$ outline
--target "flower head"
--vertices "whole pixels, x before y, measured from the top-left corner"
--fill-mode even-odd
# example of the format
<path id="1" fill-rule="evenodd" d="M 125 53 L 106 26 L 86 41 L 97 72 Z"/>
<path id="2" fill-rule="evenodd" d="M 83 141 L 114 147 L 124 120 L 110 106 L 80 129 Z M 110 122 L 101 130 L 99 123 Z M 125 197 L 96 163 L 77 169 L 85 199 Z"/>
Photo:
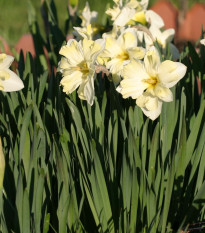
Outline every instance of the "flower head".
<path id="1" fill-rule="evenodd" d="M 148 0 L 143 0 L 139 1 L 135 0 L 129 0 L 131 1 L 126 1 L 124 5 L 122 1 L 113 1 L 115 2 L 115 6 L 113 8 L 109 8 L 106 12 L 111 18 L 114 22 L 112 24 L 121 27 L 128 25 L 138 23 L 145 25 L 150 25 L 148 26 L 154 25 L 159 28 L 163 27 L 164 26 L 164 22 L 163 20 L 158 14 L 151 10 L 147 10 L 148 2 Z"/>
<path id="2" fill-rule="evenodd" d="M 159 55 L 155 47 L 151 47 L 147 52 L 144 59 L 144 64 L 141 62 L 133 59 L 130 63 L 125 66 L 123 72 L 123 79 L 120 83 L 120 85 L 117 89 L 123 96 L 123 98 L 131 97 L 136 100 L 136 104 L 141 108 L 145 115 L 154 120 L 160 115 L 162 106 L 162 102 L 169 102 L 173 100 L 172 92 L 168 89 L 172 87 L 182 78 L 183 78 L 186 72 L 186 66 L 181 63 L 168 60 L 161 63 Z"/>
<path id="3" fill-rule="evenodd" d="M 1 54 L 0 55 L 0 90 L 5 92 L 9 92 L 21 90 L 24 86 L 24 85 L 21 79 L 12 71 L 9 68 L 14 59 L 13 57 L 3 53 Z"/>
<path id="4" fill-rule="evenodd" d="M 109 37 L 105 38 L 105 50 L 100 54 L 100 58 L 106 58 L 108 59 L 106 63 L 106 68 L 110 70 L 110 71 L 114 77 L 114 82 L 118 82 L 120 81 L 120 77 L 122 74 L 123 69 L 124 65 L 128 62 L 133 58 L 137 59 L 141 59 L 143 58 L 145 54 L 145 50 L 141 47 L 137 47 L 137 39 L 134 34 L 130 32 L 126 32 L 122 34 L 121 34 L 119 38 L 117 39 L 112 38 L 114 37 Z"/>
<path id="5" fill-rule="evenodd" d="M 61 48 L 59 53 L 64 56 L 61 60 L 59 64 L 59 68 L 63 75 L 63 77 L 60 83 L 63 87 L 63 91 L 69 94 L 71 93 L 79 87 L 78 92 L 79 98 L 84 99 L 82 100 L 87 100 L 90 105 L 92 105 L 94 100 L 94 79 L 96 74 L 95 71 L 95 66 L 96 60 L 98 55 L 101 50 L 101 45 L 96 42 L 89 40 L 85 38 L 81 41 L 78 42 L 74 40 L 69 40 L 67 44 Z"/>

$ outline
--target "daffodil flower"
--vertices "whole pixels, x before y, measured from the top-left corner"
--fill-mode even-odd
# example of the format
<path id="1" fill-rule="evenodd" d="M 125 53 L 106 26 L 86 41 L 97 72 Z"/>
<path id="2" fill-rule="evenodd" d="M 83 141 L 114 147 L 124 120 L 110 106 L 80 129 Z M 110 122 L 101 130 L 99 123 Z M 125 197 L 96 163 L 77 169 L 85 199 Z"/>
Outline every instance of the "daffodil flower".
<path id="1" fill-rule="evenodd" d="M 180 55 L 178 50 L 175 45 L 170 42 L 173 40 L 175 34 L 175 30 L 173 29 L 169 29 L 165 30 L 162 32 L 159 28 L 155 26 L 151 26 L 149 29 L 149 30 L 153 37 L 161 46 L 163 50 L 165 50 L 167 45 L 170 47 L 170 51 L 174 60 L 176 60 L 178 59 Z M 146 46 L 152 47 L 153 43 L 150 39 L 147 38 L 150 36 L 146 37 L 145 36 Z"/>
<path id="2" fill-rule="evenodd" d="M 121 93 L 124 99 L 125 98 L 131 97 L 136 100 L 136 104 L 141 108 L 145 115 L 154 120 L 160 115 L 162 106 L 162 102 L 169 102 L 173 100 L 173 95 L 169 88 L 173 87 L 179 80 L 183 78 L 186 72 L 186 66 L 181 63 L 168 60 L 164 61 L 161 64 L 159 55 L 155 47 L 151 47 L 147 52 L 144 59 L 144 63 L 138 60 L 133 59 L 130 63 L 125 66 L 123 70 L 123 79 L 117 89 L 117 91 Z"/>
<path id="3" fill-rule="evenodd" d="M 81 17 L 82 21 L 81 26 L 86 28 L 89 24 L 91 24 L 96 21 L 98 16 L 98 12 L 94 11 L 90 11 L 90 7 L 88 2 L 87 1 L 84 9 L 83 9 Z"/>
<path id="4" fill-rule="evenodd" d="M 86 100 L 92 106 L 94 99 L 94 79 L 96 75 L 95 70 L 96 63 L 96 59 L 102 48 L 101 45 L 94 41 L 86 39 L 78 42 L 74 40 L 69 40 L 67 44 L 61 48 L 59 53 L 64 56 L 61 60 L 59 64 L 59 68 L 63 75 L 63 77 L 60 83 L 63 87 L 63 91 L 68 94 L 72 93 L 72 92 L 78 88 L 78 95 L 80 99 Z"/>
<path id="5" fill-rule="evenodd" d="M 149 26 L 153 25 L 161 29 L 164 25 L 164 21 L 163 20 L 158 14 L 151 10 L 147 10 L 148 2 L 148 0 L 136 1 L 138 0 L 130 0 L 123 5 L 121 1 L 115 1 L 115 5 L 114 8 L 109 8 L 106 12 L 111 18 L 114 22 L 112 24 L 117 26 L 122 27 L 126 25 L 133 25 L 136 23 L 140 23 L 144 25 Z"/>
<path id="6" fill-rule="evenodd" d="M 122 0 L 116 1 L 118 0 L 114 0 L 115 4 L 113 8 L 109 8 L 106 12 L 111 18 L 114 21 L 113 24 L 114 25 L 122 27 L 126 25 L 128 21 L 132 19 L 133 16 L 134 18 L 135 13 L 144 9 L 146 9 L 146 8 L 148 4 L 148 0 L 143 0 L 140 2 L 136 0 L 133 0 L 127 1 L 124 5 Z"/>
<path id="7" fill-rule="evenodd" d="M 109 69 L 113 76 L 113 80 L 116 84 L 120 81 L 120 77 L 122 74 L 123 68 L 125 64 L 129 62 L 132 58 L 139 59 L 140 59 L 144 58 L 145 52 L 145 50 L 141 47 L 137 47 L 137 39 L 132 33 L 128 32 L 121 34 L 121 36 L 117 39 L 112 38 L 114 37 L 107 37 L 105 40 L 105 48 L 103 52 L 101 53 L 99 57 L 107 60 L 106 64 L 105 64 L 107 69 Z"/>
<path id="8" fill-rule="evenodd" d="M 0 55 L 0 90 L 6 92 L 18 91 L 22 89 L 24 86 L 24 85 L 21 79 L 12 71 L 9 68 L 11 65 L 14 59 L 13 57 L 3 53 L 1 54 Z"/>

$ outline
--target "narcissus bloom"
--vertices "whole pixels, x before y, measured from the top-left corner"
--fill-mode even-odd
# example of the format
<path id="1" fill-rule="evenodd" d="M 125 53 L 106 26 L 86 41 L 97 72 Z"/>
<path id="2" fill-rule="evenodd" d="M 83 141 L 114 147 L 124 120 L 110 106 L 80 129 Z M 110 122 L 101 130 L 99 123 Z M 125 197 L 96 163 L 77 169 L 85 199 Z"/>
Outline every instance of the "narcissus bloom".
<path id="1" fill-rule="evenodd" d="M 60 83 L 63 87 L 63 91 L 68 94 L 72 93 L 75 90 L 79 87 L 78 92 L 79 98 L 84 99 L 82 100 L 87 100 L 90 105 L 92 105 L 94 100 L 94 79 L 96 75 L 95 70 L 96 60 L 98 55 L 102 48 L 101 45 L 94 41 L 86 39 L 78 42 L 74 40 L 69 40 L 67 44 L 61 48 L 59 53 L 64 56 L 61 60 L 59 64 L 59 68 L 63 75 L 63 77 Z"/>
<path id="2" fill-rule="evenodd" d="M 132 0 L 128 1 L 124 4 L 125 3 L 121 0 L 114 0 L 115 4 L 113 8 L 109 8 L 106 12 L 111 18 L 114 21 L 113 24 L 121 27 L 125 25 L 135 14 L 135 13 L 143 8 L 143 9 L 148 6 L 147 5 L 148 1 L 147 0 L 143 0 L 140 2 L 136 0 Z"/>
<path id="3" fill-rule="evenodd" d="M 9 68 L 14 59 L 13 57 L 3 53 L 1 54 L 0 55 L 0 90 L 6 92 L 18 91 L 22 89 L 24 86 L 24 85 L 21 79 L 12 71 Z"/>
<path id="4" fill-rule="evenodd" d="M 117 89 L 123 96 L 123 98 L 131 97 L 136 100 L 136 104 L 141 108 L 145 115 L 154 120 L 160 115 L 162 106 L 162 102 L 169 102 L 173 100 L 173 95 L 169 88 L 173 87 L 181 78 L 183 78 L 186 72 L 186 66 L 181 63 L 168 60 L 161 63 L 159 55 L 155 47 L 151 47 L 147 52 L 144 59 L 144 64 L 138 60 L 133 59 L 130 63 L 125 66 L 123 72 L 123 79 Z"/>
<path id="5" fill-rule="evenodd" d="M 173 29 L 169 29 L 165 30 L 162 32 L 159 28 L 155 26 L 151 26 L 149 29 L 150 32 L 154 39 L 155 40 L 161 45 L 163 51 L 165 51 L 167 45 L 169 46 L 170 52 L 171 53 L 174 60 L 176 60 L 178 59 L 180 55 L 178 50 L 175 45 L 170 42 L 173 40 L 175 34 L 175 30 Z M 147 49 L 148 48 L 152 46 L 153 46 L 153 42 L 149 35 L 144 32 L 144 38 L 146 45 Z"/>
<path id="6" fill-rule="evenodd" d="M 154 25 L 159 28 L 163 27 L 164 25 L 163 19 L 156 13 L 155 12 L 151 10 L 147 10 L 148 2 L 148 0 L 140 0 L 142 1 L 133 0 L 127 1 L 124 5 L 122 0 L 114 0 L 115 4 L 113 8 L 109 8 L 106 12 L 111 18 L 114 22 L 112 24 L 121 27 L 131 24 L 132 25 L 136 23 L 139 23 L 147 26 L 148 25 Z"/>
<path id="7" fill-rule="evenodd" d="M 132 33 L 128 32 L 121 34 L 118 39 L 114 39 L 113 37 L 109 37 L 105 38 L 105 48 L 103 52 L 101 53 L 99 57 L 103 59 L 104 57 L 104 62 L 106 58 L 107 59 L 106 66 L 107 69 L 109 69 L 113 76 L 114 82 L 117 82 L 116 83 L 120 81 L 120 76 L 122 75 L 123 67 L 123 66 L 133 58 L 137 59 L 141 59 L 144 58 L 145 52 L 145 50 L 141 47 L 137 47 L 137 38 Z"/>

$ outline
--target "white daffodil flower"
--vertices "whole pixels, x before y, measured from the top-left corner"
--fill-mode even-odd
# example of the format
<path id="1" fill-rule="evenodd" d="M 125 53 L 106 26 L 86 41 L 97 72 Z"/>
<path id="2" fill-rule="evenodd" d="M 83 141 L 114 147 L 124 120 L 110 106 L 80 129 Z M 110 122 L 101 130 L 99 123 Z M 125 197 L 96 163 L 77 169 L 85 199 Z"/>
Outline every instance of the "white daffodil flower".
<path id="1" fill-rule="evenodd" d="M 161 45 L 163 49 L 167 47 L 165 46 L 172 41 L 174 37 L 175 33 L 175 30 L 173 29 L 169 29 L 165 30 L 162 32 L 158 27 L 152 26 L 149 29 L 149 30 L 155 40 Z"/>
<path id="2" fill-rule="evenodd" d="M 1 54 L 0 55 L 0 90 L 6 92 L 18 91 L 22 89 L 24 86 L 24 85 L 21 79 L 12 71 L 9 68 L 11 65 L 14 59 L 13 57 L 3 53 Z"/>
<path id="3" fill-rule="evenodd" d="M 200 40 L 200 43 L 203 45 L 205 45 L 205 39 L 201 39 L 203 40 Z"/>
<path id="4" fill-rule="evenodd" d="M 148 32 L 136 30 L 136 32 L 138 39 L 139 44 L 143 44 L 143 40 L 145 42 L 145 46 L 147 50 L 148 49 L 154 45 L 154 41 L 157 41 L 160 46 L 161 44 L 162 50 L 163 51 L 165 51 L 168 44 L 170 51 L 170 52 L 172 55 L 172 59 L 176 60 L 178 59 L 180 55 L 178 50 L 174 44 L 170 42 L 174 39 L 173 38 L 175 33 L 175 30 L 174 29 L 170 29 L 162 31 L 157 27 L 156 26 L 152 26 L 147 30 L 149 30 Z"/>
<path id="5" fill-rule="evenodd" d="M 138 0 L 130 0 L 124 4 L 120 1 L 115 1 L 115 5 L 113 8 L 109 8 L 106 12 L 111 18 L 114 22 L 112 24 L 117 26 L 122 27 L 128 24 L 128 25 L 132 25 L 136 23 L 140 23 L 144 25 L 149 26 L 153 25 L 161 29 L 164 25 L 164 21 L 163 20 L 158 14 L 151 10 L 147 10 L 148 2 L 148 0 L 136 1 Z"/>
<path id="6" fill-rule="evenodd" d="M 113 24 L 114 25 L 121 27 L 125 26 L 134 16 L 136 12 L 139 12 L 146 9 L 148 4 L 148 0 L 136 1 L 138 0 L 133 0 L 127 1 L 124 5 L 122 0 L 118 1 L 114 1 L 115 3 L 115 4 L 113 8 L 109 8 L 106 12 L 111 18 L 114 21 Z"/>
<path id="7" fill-rule="evenodd" d="M 149 30 L 153 37 L 161 46 L 163 50 L 165 50 L 167 45 L 169 45 L 170 49 L 170 51 L 174 60 L 176 60 L 178 59 L 180 55 L 178 50 L 175 45 L 170 42 L 173 40 L 175 34 L 175 30 L 173 29 L 169 29 L 165 30 L 162 32 L 159 28 L 155 26 L 151 26 L 149 29 Z M 146 39 L 146 47 L 147 45 L 151 47 L 153 44 L 154 43 L 150 40 L 147 40 L 147 36 Z M 150 46 L 149 44 L 150 42 Z"/>
<path id="8" fill-rule="evenodd" d="M 109 69 L 112 74 L 114 83 L 118 83 L 120 81 L 120 77 L 122 74 L 123 69 L 124 65 L 134 58 L 137 59 L 143 59 L 145 54 L 145 50 L 141 47 L 137 47 L 137 39 L 132 33 L 128 32 L 121 34 L 121 36 L 117 39 L 112 38 L 114 37 L 109 37 L 105 38 L 105 47 L 104 51 L 100 54 L 99 58 L 103 59 L 106 63 L 106 68 Z"/>
<path id="9" fill-rule="evenodd" d="M 91 24 L 96 21 L 98 16 L 98 12 L 94 11 L 90 11 L 89 3 L 87 1 L 84 9 L 83 9 L 81 17 L 82 21 L 81 26 L 86 28 L 89 24 Z"/>
<path id="10" fill-rule="evenodd" d="M 123 70 L 123 79 L 117 89 L 117 91 L 121 93 L 124 98 L 133 97 L 131 98 L 136 99 L 136 103 L 142 110 L 146 116 L 153 120 L 154 120 L 160 115 L 162 106 L 162 102 L 169 102 L 173 100 L 173 95 L 169 88 L 173 87 L 179 80 L 183 78 L 186 72 L 186 66 L 181 63 L 168 60 L 161 63 L 159 55 L 155 47 L 151 47 L 147 52 L 144 59 L 144 65 L 141 61 L 133 59 L 130 63 L 125 66 Z"/>
<path id="11" fill-rule="evenodd" d="M 91 40 L 86 39 L 78 42 L 74 40 L 69 40 L 67 44 L 61 48 L 59 53 L 64 56 L 61 60 L 59 64 L 59 68 L 63 75 L 63 77 L 60 83 L 63 87 L 63 91 L 68 94 L 72 93 L 75 90 L 79 87 L 78 91 L 78 95 L 80 99 L 86 100 L 91 106 L 94 101 L 94 79 L 96 75 L 95 69 L 96 59 L 102 48 L 100 44 Z"/>

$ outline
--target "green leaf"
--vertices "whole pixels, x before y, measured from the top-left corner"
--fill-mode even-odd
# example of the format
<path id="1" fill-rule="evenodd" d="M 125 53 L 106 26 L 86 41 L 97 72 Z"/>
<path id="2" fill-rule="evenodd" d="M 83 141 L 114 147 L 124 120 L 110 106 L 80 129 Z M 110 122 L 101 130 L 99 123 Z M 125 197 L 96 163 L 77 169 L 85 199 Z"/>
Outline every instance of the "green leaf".
<path id="1" fill-rule="evenodd" d="M 25 233 L 29 233 L 30 231 L 30 214 L 29 199 L 28 191 L 25 188 L 23 198 L 23 231 L 21 232 Z"/>

